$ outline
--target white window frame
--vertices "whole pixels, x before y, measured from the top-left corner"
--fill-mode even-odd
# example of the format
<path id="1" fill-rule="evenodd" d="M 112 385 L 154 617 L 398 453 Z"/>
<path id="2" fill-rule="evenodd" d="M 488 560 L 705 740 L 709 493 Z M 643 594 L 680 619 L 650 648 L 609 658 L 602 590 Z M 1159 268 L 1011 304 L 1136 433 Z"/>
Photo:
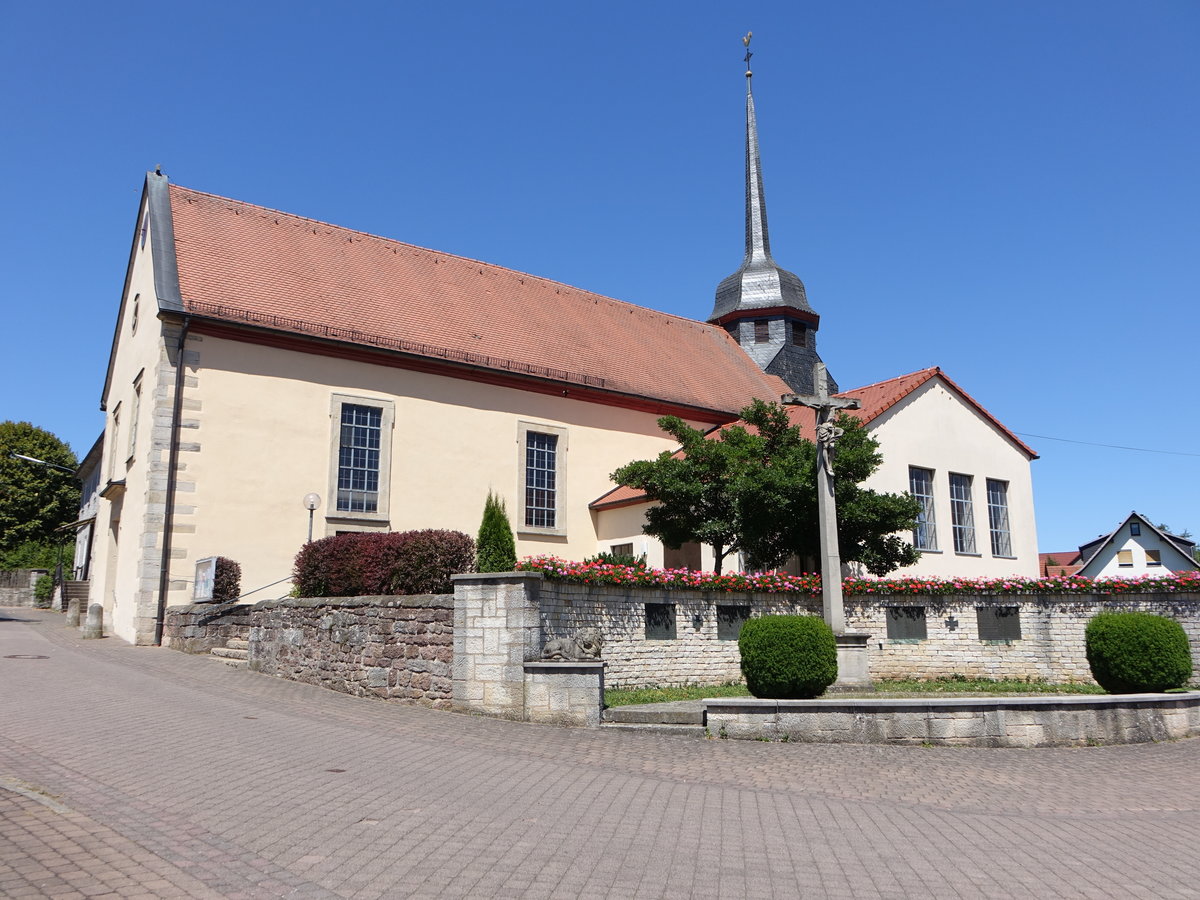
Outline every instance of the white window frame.
<path id="1" fill-rule="evenodd" d="M 1012 548 L 1011 521 L 1008 502 L 1008 482 L 1000 479 L 987 478 L 986 483 L 990 544 L 992 555 L 999 558 L 1015 559 Z"/>
<path id="2" fill-rule="evenodd" d="M 120 420 L 122 403 L 118 402 L 114 407 L 111 414 L 111 439 L 109 449 L 110 453 L 108 469 L 108 477 L 110 481 L 115 479 L 117 471 L 117 461 L 120 457 Z"/>
<path id="3" fill-rule="evenodd" d="M 518 498 L 519 504 L 517 526 L 517 534 L 567 536 L 566 516 L 568 432 L 566 428 L 542 423 L 518 421 Z M 531 433 L 552 435 L 557 438 L 555 450 L 555 525 L 551 527 L 527 525 L 526 493 L 527 489 L 527 437 Z"/>
<path id="4" fill-rule="evenodd" d="M 973 513 L 973 476 L 951 472 L 949 476 L 953 541 L 956 554 L 978 556 Z"/>
<path id="5" fill-rule="evenodd" d="M 330 415 L 330 439 L 328 497 L 325 518 L 327 522 L 357 522 L 387 524 L 390 514 L 390 497 L 391 453 L 394 424 L 394 401 L 382 398 L 335 393 L 331 396 Z M 380 439 L 377 508 L 372 512 L 338 510 L 338 491 L 340 462 L 342 409 L 344 405 L 372 407 L 380 410 Z M 349 530 L 332 528 L 331 532 L 337 530 Z"/>
<path id="6" fill-rule="evenodd" d="M 913 545 L 918 550 L 928 552 L 938 552 L 935 506 L 934 484 L 935 470 L 918 466 L 909 466 L 910 493 L 921 506 L 916 527 L 913 532 Z M 928 493 L 920 494 L 915 490 L 917 486 L 914 476 L 915 473 L 922 473 L 926 476 L 926 485 Z M 920 540 L 923 533 L 924 541 Z"/>

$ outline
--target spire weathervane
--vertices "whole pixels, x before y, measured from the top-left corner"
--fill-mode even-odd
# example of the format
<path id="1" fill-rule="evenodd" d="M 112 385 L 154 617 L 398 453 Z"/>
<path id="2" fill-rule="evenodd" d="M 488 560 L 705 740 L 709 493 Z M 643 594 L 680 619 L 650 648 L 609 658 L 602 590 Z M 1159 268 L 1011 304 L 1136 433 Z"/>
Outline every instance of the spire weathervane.
<path id="1" fill-rule="evenodd" d="M 752 31 L 750 31 L 742 38 L 743 44 L 746 48 L 746 53 L 744 60 L 746 64 L 746 74 L 747 78 L 752 77 L 752 72 L 750 67 L 750 63 L 753 53 L 749 48 L 750 43 L 752 36 Z"/>

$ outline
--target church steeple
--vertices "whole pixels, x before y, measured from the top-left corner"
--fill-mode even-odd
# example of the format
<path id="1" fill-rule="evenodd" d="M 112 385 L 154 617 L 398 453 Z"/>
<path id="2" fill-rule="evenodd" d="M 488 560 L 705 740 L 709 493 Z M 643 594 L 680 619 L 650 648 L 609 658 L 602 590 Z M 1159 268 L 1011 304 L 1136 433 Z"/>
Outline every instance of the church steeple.
<path id="1" fill-rule="evenodd" d="M 820 361 L 815 350 L 815 335 L 820 318 L 808 303 L 805 288 L 799 277 L 778 265 L 771 253 L 754 99 L 748 34 L 743 40 L 746 47 L 746 195 L 745 256 L 739 269 L 719 284 L 712 313 L 708 321 L 725 327 L 765 371 L 782 376 L 797 392 L 811 392 L 812 364 Z"/>

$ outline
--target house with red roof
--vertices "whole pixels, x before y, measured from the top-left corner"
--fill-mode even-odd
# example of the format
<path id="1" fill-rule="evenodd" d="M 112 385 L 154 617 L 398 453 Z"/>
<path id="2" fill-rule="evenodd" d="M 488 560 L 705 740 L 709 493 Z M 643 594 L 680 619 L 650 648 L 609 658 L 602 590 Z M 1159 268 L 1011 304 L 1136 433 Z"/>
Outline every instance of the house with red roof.
<path id="1" fill-rule="evenodd" d="M 145 176 L 101 400 L 106 417 L 88 599 L 103 606 L 107 628 L 132 643 L 157 643 L 166 606 L 190 602 L 197 561 L 218 555 L 238 560 L 248 601 L 286 593 L 294 556 L 309 534 L 437 528 L 476 531 L 489 489 L 506 499 L 520 554 L 550 553 L 577 559 L 613 548 L 646 554 L 651 564 L 711 565 L 702 548 L 666 548 L 640 532 L 647 501 L 613 485 L 608 475 L 620 465 L 675 449 L 656 421 L 668 413 L 706 430 L 734 422 L 751 399 L 812 392 L 820 321 L 799 278 L 775 263 L 769 243 L 753 97 L 747 79 L 746 244 L 742 266 L 719 284 L 712 312 L 705 322 L 670 315 L 528 274 L 176 185 L 158 170 Z M 914 539 L 923 555 L 914 571 L 944 574 L 1033 574 L 1037 568 L 1029 448 L 937 368 L 845 392 L 862 400 L 857 414 L 881 441 L 885 461 L 870 486 L 916 493 L 924 511 Z M 811 412 L 796 407 L 795 420 L 811 432 Z"/>

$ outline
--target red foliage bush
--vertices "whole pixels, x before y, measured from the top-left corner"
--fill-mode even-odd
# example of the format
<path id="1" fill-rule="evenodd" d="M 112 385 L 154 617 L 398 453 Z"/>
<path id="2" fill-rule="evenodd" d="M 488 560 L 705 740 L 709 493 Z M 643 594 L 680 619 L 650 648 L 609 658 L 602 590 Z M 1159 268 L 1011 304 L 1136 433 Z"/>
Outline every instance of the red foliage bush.
<path id="1" fill-rule="evenodd" d="M 217 557 L 214 576 L 212 600 L 216 602 L 229 602 L 237 600 L 240 595 L 241 569 L 240 564 L 233 560 L 225 557 Z"/>
<path id="2" fill-rule="evenodd" d="M 358 533 L 333 536 L 306 544 L 297 555 L 293 573 L 293 582 L 300 596 L 312 597 L 390 595 L 451 592 L 450 574 L 472 571 L 474 560 L 474 542 L 468 535 L 455 531 L 429 530 L 395 533 Z"/>

